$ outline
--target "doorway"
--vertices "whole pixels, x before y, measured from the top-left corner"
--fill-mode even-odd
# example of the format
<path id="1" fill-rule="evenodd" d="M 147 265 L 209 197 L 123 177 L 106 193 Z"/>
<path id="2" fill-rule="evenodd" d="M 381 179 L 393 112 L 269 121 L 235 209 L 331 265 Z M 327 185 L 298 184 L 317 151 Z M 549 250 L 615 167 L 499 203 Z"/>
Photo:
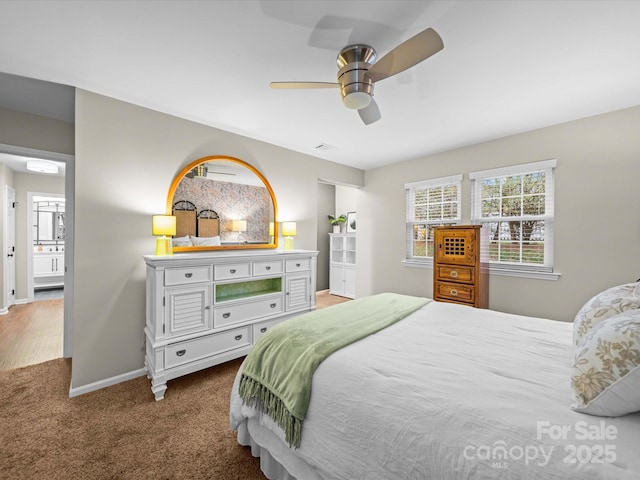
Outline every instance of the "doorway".
<path id="1" fill-rule="evenodd" d="M 29 319 L 38 323 L 43 319 L 56 318 L 58 323 L 48 322 L 42 323 L 44 329 L 58 329 L 51 335 L 44 334 L 48 342 L 62 342 L 62 356 L 69 359 L 72 355 L 72 333 L 73 277 L 73 231 L 74 213 L 73 209 L 74 189 L 74 156 L 3 144 L 0 144 L 0 161 L 4 158 L 8 161 L 25 161 L 30 158 L 54 161 L 61 164 L 63 168 L 61 172 L 63 188 L 59 186 L 59 193 L 52 196 L 43 189 L 47 196 L 58 199 L 65 198 L 64 227 L 65 242 L 63 251 L 58 247 L 59 258 L 57 268 L 64 290 L 63 298 L 34 302 L 34 290 L 33 279 L 34 259 L 33 202 L 34 194 L 44 194 L 39 189 L 47 184 L 43 175 L 27 172 L 14 164 L 10 164 L 10 168 L 14 171 L 11 182 L 16 194 L 18 208 L 16 212 L 17 226 L 16 250 L 17 286 L 15 290 L 18 294 L 15 304 L 7 315 L 0 315 L 0 322 L 6 323 L 7 317 L 15 317 L 19 315 L 22 320 Z M 34 359 L 33 364 L 43 360 Z M 27 193 L 31 194 L 27 199 Z M 53 248 L 55 252 L 55 242 Z"/>
<path id="2" fill-rule="evenodd" d="M 44 299 L 63 298 L 64 284 L 65 236 L 66 203 L 64 194 L 27 192 L 27 224 L 32 226 L 27 232 L 27 245 L 32 247 L 27 249 L 27 254 L 31 257 L 31 261 L 26 263 L 32 267 L 27 273 L 27 285 L 29 301 Z"/>

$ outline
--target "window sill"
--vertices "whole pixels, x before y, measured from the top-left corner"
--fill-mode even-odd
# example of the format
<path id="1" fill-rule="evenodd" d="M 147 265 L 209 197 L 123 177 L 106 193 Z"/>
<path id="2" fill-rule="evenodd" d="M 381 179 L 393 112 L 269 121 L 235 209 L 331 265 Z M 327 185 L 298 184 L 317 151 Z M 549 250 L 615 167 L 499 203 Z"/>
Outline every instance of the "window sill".
<path id="1" fill-rule="evenodd" d="M 532 270 L 519 270 L 516 268 L 506 268 L 494 265 L 490 265 L 489 270 L 490 275 L 501 276 L 527 278 L 554 281 L 558 280 L 562 273 Z M 419 260 L 404 259 L 402 262 L 404 266 L 414 268 L 433 268 L 433 259 Z"/>

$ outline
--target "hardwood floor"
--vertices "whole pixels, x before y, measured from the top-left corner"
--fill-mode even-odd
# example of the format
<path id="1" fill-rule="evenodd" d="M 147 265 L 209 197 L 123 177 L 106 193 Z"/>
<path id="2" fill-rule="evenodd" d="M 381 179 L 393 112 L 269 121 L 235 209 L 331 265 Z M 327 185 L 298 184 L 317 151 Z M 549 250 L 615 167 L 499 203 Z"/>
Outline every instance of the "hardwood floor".
<path id="1" fill-rule="evenodd" d="M 0 370 L 7 370 L 39 363 L 63 357 L 63 320 L 64 314 L 63 299 L 48 299 L 36 301 L 28 304 L 15 305 L 10 308 L 8 314 L 0 316 Z M 316 293 L 317 308 L 323 308 L 338 303 L 349 301 L 348 298 L 331 295 L 325 290 Z"/>
<path id="2" fill-rule="evenodd" d="M 27 304 L 15 305 L 9 308 L 9 312 L 5 315 L 0 315 L 0 370 L 7 370 L 59 358 L 63 356 L 63 322 L 64 312 L 63 299 L 37 301 Z"/>

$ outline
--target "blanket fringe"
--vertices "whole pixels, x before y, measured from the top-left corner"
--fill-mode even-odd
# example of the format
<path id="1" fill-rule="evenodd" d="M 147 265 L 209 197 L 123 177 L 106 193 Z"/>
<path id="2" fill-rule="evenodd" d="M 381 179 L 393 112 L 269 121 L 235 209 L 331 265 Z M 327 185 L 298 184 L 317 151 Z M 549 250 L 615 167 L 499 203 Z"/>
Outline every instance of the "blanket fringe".
<path id="1" fill-rule="evenodd" d="M 266 387 L 259 382 L 242 373 L 239 386 L 239 394 L 245 403 L 253 408 L 257 408 L 268 415 L 281 427 L 285 434 L 285 439 L 289 445 L 299 449 L 301 439 L 302 421 L 294 416 L 287 408 L 283 401 Z"/>

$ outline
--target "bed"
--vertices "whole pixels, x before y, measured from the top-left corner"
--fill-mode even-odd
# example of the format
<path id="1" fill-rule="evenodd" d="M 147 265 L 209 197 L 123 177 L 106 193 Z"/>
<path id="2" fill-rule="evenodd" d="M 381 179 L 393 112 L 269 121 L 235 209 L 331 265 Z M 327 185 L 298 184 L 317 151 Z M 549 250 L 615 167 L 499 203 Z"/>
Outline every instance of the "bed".
<path id="1" fill-rule="evenodd" d="M 627 368 L 600 394 L 580 404 L 585 392 L 581 370 L 593 374 L 594 364 L 585 363 L 591 344 L 601 347 L 609 330 L 614 332 L 613 344 L 625 346 L 628 362 L 637 362 L 640 345 L 640 284 L 629 284 L 595 296 L 580 310 L 574 324 L 431 301 L 404 318 L 334 352 L 318 365 L 311 382 L 311 395 L 302 428 L 299 446 L 290 445 L 281 426 L 262 410 L 260 403 L 243 401 L 238 392 L 245 361 L 237 374 L 231 396 L 230 423 L 240 444 L 250 447 L 253 455 L 260 457 L 262 469 L 268 479 L 292 480 L 416 479 L 640 479 L 640 370 L 636 367 Z M 607 404 L 620 416 L 596 416 L 591 408 L 606 413 Z M 340 317 L 342 304 L 327 308 Z"/>

